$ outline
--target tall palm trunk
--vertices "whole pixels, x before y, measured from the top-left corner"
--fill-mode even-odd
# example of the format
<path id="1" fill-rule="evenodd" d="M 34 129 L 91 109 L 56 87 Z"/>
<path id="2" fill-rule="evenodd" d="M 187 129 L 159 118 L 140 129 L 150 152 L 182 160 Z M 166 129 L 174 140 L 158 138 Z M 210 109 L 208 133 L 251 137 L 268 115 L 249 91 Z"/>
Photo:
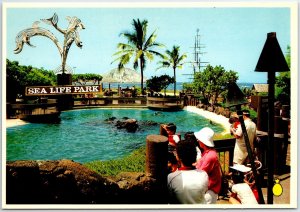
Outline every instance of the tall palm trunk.
<path id="1" fill-rule="evenodd" d="M 175 67 L 173 68 L 174 72 L 174 96 L 176 96 L 176 68 Z"/>
<path id="2" fill-rule="evenodd" d="M 143 62 L 141 58 L 140 59 L 140 63 L 141 77 L 141 90 L 143 93 Z"/>

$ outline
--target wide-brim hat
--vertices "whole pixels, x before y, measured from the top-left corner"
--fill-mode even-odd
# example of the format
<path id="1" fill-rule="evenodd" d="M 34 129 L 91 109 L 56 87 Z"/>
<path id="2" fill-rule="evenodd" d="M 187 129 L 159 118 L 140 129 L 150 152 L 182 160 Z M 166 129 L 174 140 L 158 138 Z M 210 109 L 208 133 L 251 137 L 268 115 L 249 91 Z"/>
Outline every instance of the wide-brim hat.
<path id="1" fill-rule="evenodd" d="M 214 147 L 214 142 L 213 140 L 214 132 L 211 128 L 207 127 L 206 127 L 204 128 L 203 128 L 199 131 L 194 133 L 195 136 L 197 140 L 198 140 L 204 144 L 209 147 Z"/>
<path id="2" fill-rule="evenodd" d="M 251 168 L 241 164 L 235 164 L 232 166 L 230 166 L 230 168 L 236 170 L 236 171 L 245 172 L 243 173 L 251 171 Z"/>

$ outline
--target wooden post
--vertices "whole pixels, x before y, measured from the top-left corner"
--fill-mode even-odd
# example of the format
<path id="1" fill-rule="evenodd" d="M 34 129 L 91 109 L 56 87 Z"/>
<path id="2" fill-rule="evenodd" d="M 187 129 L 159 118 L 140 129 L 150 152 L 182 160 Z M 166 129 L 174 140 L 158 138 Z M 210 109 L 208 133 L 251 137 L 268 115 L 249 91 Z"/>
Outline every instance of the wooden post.
<path id="1" fill-rule="evenodd" d="M 168 139 L 166 136 L 158 135 L 148 135 L 146 138 L 146 174 L 149 175 L 155 179 L 156 179 L 162 183 L 162 185 L 167 185 L 167 179 L 168 169 L 167 165 L 168 161 Z"/>
<path id="2" fill-rule="evenodd" d="M 258 178 L 257 173 L 256 167 L 254 162 L 254 158 L 250 144 L 249 139 L 245 125 L 242 114 L 242 111 L 240 111 L 240 107 L 241 107 L 240 105 L 235 107 L 237 108 L 237 113 L 239 117 L 239 119 L 241 126 L 247 150 L 249 159 L 251 164 L 251 168 L 253 173 L 255 182 L 259 197 L 260 202 L 258 203 L 261 204 L 265 204 L 263 194 L 262 192 L 260 183 Z"/>
<path id="3" fill-rule="evenodd" d="M 99 94 L 102 95 L 103 93 L 103 83 L 100 84 L 100 89 Z"/>
<path id="4" fill-rule="evenodd" d="M 272 189 L 274 184 L 274 137 L 274 99 L 275 87 L 274 89 L 275 81 L 275 72 L 268 72 L 268 82 L 269 86 L 268 103 L 269 114 L 268 115 L 268 153 L 267 157 L 268 159 L 268 183 L 267 181 L 268 187 L 267 192 L 268 196 L 267 201 L 268 204 L 273 204 L 273 193 Z"/>

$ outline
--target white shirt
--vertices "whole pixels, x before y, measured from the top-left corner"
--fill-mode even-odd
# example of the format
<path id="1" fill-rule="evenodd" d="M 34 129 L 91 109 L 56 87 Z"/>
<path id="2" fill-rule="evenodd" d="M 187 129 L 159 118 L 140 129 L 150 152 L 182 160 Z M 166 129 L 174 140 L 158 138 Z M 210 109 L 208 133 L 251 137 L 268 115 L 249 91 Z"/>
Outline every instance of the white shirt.
<path id="1" fill-rule="evenodd" d="M 237 183 L 239 184 L 234 184 L 232 187 L 232 192 L 237 194 L 237 196 L 241 202 L 241 204 L 258 204 L 258 203 L 250 187 L 247 183 Z"/>
<path id="2" fill-rule="evenodd" d="M 168 187 L 171 197 L 175 198 L 180 202 L 178 203 L 187 204 L 206 204 L 205 198 L 205 194 L 208 189 L 208 176 L 206 172 L 201 170 L 197 170 L 195 169 L 193 170 L 178 170 L 168 175 Z"/>
<path id="3" fill-rule="evenodd" d="M 241 126 L 241 124 L 239 124 L 235 134 L 239 136 L 241 138 L 237 138 L 234 150 L 234 155 L 233 162 L 238 164 L 242 164 L 248 155 L 247 149 L 243 134 Z M 247 132 L 251 148 L 253 151 L 254 143 L 254 139 L 256 139 L 256 124 L 249 119 L 244 120 L 245 126 Z"/>

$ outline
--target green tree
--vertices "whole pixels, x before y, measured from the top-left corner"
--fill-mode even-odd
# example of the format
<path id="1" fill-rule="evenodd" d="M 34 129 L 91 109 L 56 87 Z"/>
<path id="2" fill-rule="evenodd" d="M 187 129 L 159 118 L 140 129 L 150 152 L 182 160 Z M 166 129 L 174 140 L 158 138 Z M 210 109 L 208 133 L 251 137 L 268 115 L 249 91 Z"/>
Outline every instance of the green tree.
<path id="1" fill-rule="evenodd" d="M 280 72 L 278 76 L 276 78 L 275 91 L 275 95 L 276 99 L 285 104 L 290 104 L 290 95 L 291 91 L 290 90 L 291 86 L 290 71 L 286 72 Z M 287 52 L 285 56 L 286 61 L 290 69 L 290 46 L 287 46 Z"/>
<path id="2" fill-rule="evenodd" d="M 192 83 L 186 83 L 186 82 L 182 84 L 183 88 L 185 91 L 185 92 L 189 93 L 194 92 L 194 84 Z"/>
<path id="3" fill-rule="evenodd" d="M 174 78 L 169 76 L 170 75 L 162 75 L 160 76 L 152 76 L 150 80 L 149 78 L 146 82 L 146 86 L 150 92 L 152 97 L 154 92 L 159 92 L 164 89 L 164 93 L 166 97 L 166 89 L 170 84 L 174 83 Z"/>
<path id="4" fill-rule="evenodd" d="M 118 51 L 113 55 L 118 57 L 112 62 L 119 61 L 118 68 L 120 69 L 130 62 L 131 59 L 133 59 L 133 68 L 136 70 L 140 66 L 141 80 L 141 90 L 143 90 L 143 73 L 146 66 L 147 60 L 151 61 L 154 59 L 154 55 L 163 56 L 158 52 L 153 49 L 164 45 L 155 42 L 157 37 L 155 30 L 148 38 L 147 36 L 147 31 L 148 21 L 146 20 L 140 21 L 138 18 L 137 20 L 133 19 L 132 25 L 134 30 L 131 32 L 124 32 L 119 34 L 127 39 L 127 43 L 118 43 Z"/>
<path id="5" fill-rule="evenodd" d="M 178 46 L 173 46 L 172 50 L 166 50 L 166 55 L 163 56 L 162 61 L 159 61 L 160 66 L 161 65 L 158 69 L 163 68 L 167 68 L 171 67 L 173 69 L 174 75 L 174 96 L 176 96 L 176 68 L 181 69 L 184 63 L 183 61 L 187 56 L 186 54 L 180 55 L 179 50 L 180 52 L 180 47 Z"/>
<path id="6" fill-rule="evenodd" d="M 7 59 L 6 62 L 6 101 L 9 102 L 14 102 L 18 94 L 24 96 L 25 92 L 25 87 L 28 86 L 40 86 L 55 85 L 56 83 L 56 78 L 55 74 L 51 71 L 44 70 L 43 68 L 39 69 L 40 68 L 35 68 L 31 66 L 26 66 L 18 65 L 20 64 L 16 61 L 11 61 Z"/>
<path id="7" fill-rule="evenodd" d="M 195 90 L 202 94 L 207 104 L 210 100 L 212 104 L 215 104 L 219 95 L 226 90 L 226 85 L 230 82 L 236 82 L 238 78 L 237 73 L 233 71 L 226 71 L 222 66 L 218 66 L 214 67 L 210 65 L 208 65 L 204 70 L 195 74 L 194 82 L 193 82 Z"/>

